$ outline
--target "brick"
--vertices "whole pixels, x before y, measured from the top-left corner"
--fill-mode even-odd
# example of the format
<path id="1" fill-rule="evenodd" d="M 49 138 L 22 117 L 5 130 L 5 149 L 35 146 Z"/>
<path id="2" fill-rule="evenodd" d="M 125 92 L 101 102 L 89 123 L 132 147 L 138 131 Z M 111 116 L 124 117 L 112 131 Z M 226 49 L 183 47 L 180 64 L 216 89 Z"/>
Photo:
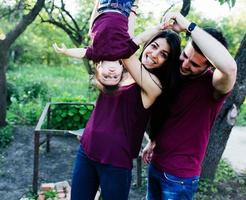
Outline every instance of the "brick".
<path id="1" fill-rule="evenodd" d="M 41 186 L 41 190 L 43 191 L 47 191 L 55 188 L 55 184 L 53 183 L 43 183 Z"/>

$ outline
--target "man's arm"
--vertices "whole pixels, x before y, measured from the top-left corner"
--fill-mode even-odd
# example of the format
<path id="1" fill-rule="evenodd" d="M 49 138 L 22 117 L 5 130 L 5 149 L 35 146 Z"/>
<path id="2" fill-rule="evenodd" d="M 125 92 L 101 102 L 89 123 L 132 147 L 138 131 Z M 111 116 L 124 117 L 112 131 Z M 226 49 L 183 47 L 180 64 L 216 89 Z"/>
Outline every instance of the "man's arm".
<path id="1" fill-rule="evenodd" d="M 228 51 L 222 44 L 209 34 L 205 31 L 197 26 L 191 33 L 191 38 L 197 45 L 205 56 L 216 69 L 215 70 L 213 75 L 213 79 L 212 83 L 216 91 L 220 94 L 224 94 L 230 91 L 233 87 L 235 83 L 236 79 L 237 70 L 237 66 L 235 61 Z M 167 13 L 163 19 L 164 27 L 168 27 L 173 29 L 174 31 L 179 32 L 184 31 L 182 32 L 187 32 L 189 25 L 192 23 L 179 13 Z"/>

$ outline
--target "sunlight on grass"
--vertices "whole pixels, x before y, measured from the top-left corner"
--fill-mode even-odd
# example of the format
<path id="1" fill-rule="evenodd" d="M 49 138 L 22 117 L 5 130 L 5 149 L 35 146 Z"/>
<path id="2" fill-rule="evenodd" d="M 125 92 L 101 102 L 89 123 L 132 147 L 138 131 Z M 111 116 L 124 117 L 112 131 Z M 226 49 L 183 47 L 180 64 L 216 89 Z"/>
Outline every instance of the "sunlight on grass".
<path id="1" fill-rule="evenodd" d="M 85 69 L 81 66 L 77 65 L 71 65 L 64 67 L 65 66 L 60 67 L 41 65 L 24 65 L 26 66 L 15 67 L 11 70 L 8 71 L 7 76 L 7 80 L 16 85 L 22 85 L 24 82 L 41 81 L 46 83 L 51 93 L 51 98 L 53 97 L 62 96 L 65 92 L 65 94 L 69 94 L 72 96 L 78 96 L 82 95 L 86 97 L 88 94 L 89 78 L 88 74 Z"/>

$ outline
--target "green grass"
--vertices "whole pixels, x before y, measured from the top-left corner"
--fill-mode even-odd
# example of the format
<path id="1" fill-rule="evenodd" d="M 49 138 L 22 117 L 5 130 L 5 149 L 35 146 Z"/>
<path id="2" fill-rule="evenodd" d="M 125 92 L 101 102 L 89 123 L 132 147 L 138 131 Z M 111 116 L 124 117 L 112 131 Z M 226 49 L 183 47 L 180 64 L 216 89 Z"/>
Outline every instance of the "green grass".
<path id="1" fill-rule="evenodd" d="M 68 94 L 71 96 L 81 96 L 81 95 L 86 97 L 88 95 L 88 91 L 89 77 L 84 67 L 78 65 L 60 66 L 32 65 L 24 65 L 26 66 L 21 66 L 13 68 L 7 72 L 7 80 L 14 84 L 17 87 L 28 81 L 29 82 L 36 81 L 34 82 L 41 81 L 47 84 L 51 94 L 50 98 L 64 96 L 64 94 Z"/>
<path id="2" fill-rule="evenodd" d="M 246 99 L 243 104 L 242 104 L 240 108 L 238 117 L 237 118 L 237 124 L 235 125 L 242 126 L 246 126 Z"/>

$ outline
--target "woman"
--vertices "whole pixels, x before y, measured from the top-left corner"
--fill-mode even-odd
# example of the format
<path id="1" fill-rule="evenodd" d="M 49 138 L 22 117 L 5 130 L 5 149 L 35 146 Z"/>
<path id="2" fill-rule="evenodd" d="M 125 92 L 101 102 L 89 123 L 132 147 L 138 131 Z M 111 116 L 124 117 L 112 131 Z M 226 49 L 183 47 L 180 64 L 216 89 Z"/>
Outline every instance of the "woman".
<path id="1" fill-rule="evenodd" d="M 134 55 L 127 59 L 123 59 L 124 66 L 129 73 L 124 73 L 119 86 L 117 90 L 109 92 L 102 91 L 99 95 L 96 105 L 87 124 L 83 135 L 80 140 L 81 144 L 77 155 L 72 182 L 72 189 L 71 200 L 93 200 L 97 190 L 100 185 L 102 198 L 108 200 L 127 200 L 130 188 L 132 163 L 133 159 L 138 156 L 143 136 L 150 113 L 150 108 L 158 96 L 163 92 L 163 94 L 174 87 L 174 77 L 178 76 L 178 60 L 180 53 L 180 41 L 178 35 L 171 31 L 161 31 L 145 45 L 140 60 Z M 112 65 L 110 68 L 112 76 L 119 74 L 119 66 Z M 99 66 L 98 69 L 104 71 L 107 66 Z M 99 68 L 104 67 L 104 69 Z"/>

